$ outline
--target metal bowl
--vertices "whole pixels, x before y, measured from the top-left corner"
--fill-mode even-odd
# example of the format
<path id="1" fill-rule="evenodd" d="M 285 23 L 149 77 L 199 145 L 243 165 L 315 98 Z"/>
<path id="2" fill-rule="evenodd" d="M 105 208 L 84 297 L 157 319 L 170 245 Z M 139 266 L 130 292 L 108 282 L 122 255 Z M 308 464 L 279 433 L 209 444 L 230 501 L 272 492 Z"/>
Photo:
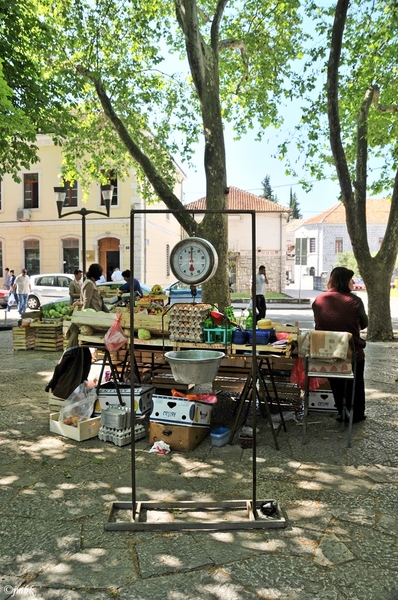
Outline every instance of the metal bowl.
<path id="1" fill-rule="evenodd" d="M 191 383 L 196 384 L 213 382 L 216 377 L 221 360 L 225 356 L 224 352 L 205 350 L 187 350 L 183 351 L 170 351 L 165 353 L 165 359 L 169 362 L 175 382 L 183 383 Z"/>

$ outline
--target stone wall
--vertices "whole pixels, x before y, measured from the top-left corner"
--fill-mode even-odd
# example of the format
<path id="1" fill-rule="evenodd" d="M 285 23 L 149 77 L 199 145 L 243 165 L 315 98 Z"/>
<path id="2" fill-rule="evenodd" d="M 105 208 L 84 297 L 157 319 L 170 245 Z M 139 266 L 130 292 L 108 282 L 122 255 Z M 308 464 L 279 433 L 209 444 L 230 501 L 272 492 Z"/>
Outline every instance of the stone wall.
<path id="1" fill-rule="evenodd" d="M 276 251 L 270 251 L 266 252 L 258 252 L 256 258 L 256 273 L 260 265 L 265 265 L 268 279 L 267 292 L 285 292 L 286 280 L 286 272 L 285 255 L 282 256 L 280 252 Z M 233 286 L 234 292 L 241 293 L 250 294 L 250 283 L 252 272 L 252 255 L 248 252 L 241 252 L 234 255 L 236 274 L 236 280 Z"/>

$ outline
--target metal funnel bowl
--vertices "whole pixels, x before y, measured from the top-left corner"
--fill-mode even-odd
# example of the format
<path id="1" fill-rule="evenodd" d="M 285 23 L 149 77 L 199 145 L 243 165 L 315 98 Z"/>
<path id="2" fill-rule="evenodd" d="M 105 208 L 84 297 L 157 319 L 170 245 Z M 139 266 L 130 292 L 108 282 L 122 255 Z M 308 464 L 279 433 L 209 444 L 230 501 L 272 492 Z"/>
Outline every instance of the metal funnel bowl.
<path id="1" fill-rule="evenodd" d="M 223 352 L 206 350 L 188 350 L 184 351 L 170 351 L 165 353 L 165 359 L 169 362 L 172 372 L 175 381 L 181 383 L 191 383 L 196 384 L 213 382 L 216 378 L 220 362 L 225 355 Z"/>

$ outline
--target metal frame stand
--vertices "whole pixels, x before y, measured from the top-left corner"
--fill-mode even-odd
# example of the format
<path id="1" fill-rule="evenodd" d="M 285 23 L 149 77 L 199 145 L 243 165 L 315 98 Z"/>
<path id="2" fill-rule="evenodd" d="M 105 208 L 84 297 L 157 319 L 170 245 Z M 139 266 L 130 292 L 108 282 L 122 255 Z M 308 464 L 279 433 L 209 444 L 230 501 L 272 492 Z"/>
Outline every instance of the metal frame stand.
<path id="1" fill-rule="evenodd" d="M 286 527 L 286 522 L 275 499 L 258 501 L 256 497 L 257 475 L 256 446 L 256 410 L 252 410 L 253 443 L 252 452 L 252 499 L 200 502 L 137 502 L 136 495 L 135 447 L 135 439 L 132 435 L 131 452 L 131 466 L 132 498 L 131 502 L 112 502 L 104 527 L 105 531 L 174 531 L 272 529 L 282 528 Z M 163 512 L 167 509 L 187 510 L 190 515 L 195 508 L 201 511 L 230 511 L 242 511 L 246 512 L 246 517 L 235 521 L 218 519 L 206 521 L 188 521 L 156 523 L 143 521 L 145 510 L 158 510 Z M 191 214 L 232 214 L 239 215 L 246 214 L 251 216 L 252 240 L 252 280 L 255 281 L 256 271 L 256 254 L 255 211 L 221 210 L 195 210 Z M 142 209 L 131 211 L 130 227 L 130 247 L 134 249 L 134 217 L 139 214 L 174 214 L 180 211 Z M 257 363 L 256 332 L 254 328 L 252 339 L 252 380 L 257 381 Z M 117 510 L 131 510 L 131 522 L 116 522 L 112 520 Z M 131 303 L 130 310 L 130 330 L 134 332 L 134 307 Z M 270 503 L 274 508 L 273 514 L 269 517 L 261 508 Z M 130 270 L 132 280 L 134 276 L 134 253 L 131 252 Z M 130 354 L 134 357 L 134 336 L 130 336 L 131 342 Z M 256 385 L 252 389 L 252 403 L 255 407 L 256 397 Z M 135 427 L 135 411 L 131 410 L 132 432 Z M 134 406 L 134 390 L 131 388 L 131 406 Z M 255 306 L 255 286 L 253 286 L 252 296 L 253 306 Z"/>

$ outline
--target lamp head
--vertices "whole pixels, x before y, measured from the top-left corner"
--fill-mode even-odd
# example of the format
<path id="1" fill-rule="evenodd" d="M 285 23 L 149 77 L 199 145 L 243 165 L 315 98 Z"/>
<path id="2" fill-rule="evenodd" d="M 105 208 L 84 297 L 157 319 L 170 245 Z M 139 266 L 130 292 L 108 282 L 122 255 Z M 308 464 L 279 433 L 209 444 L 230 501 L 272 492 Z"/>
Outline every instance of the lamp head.
<path id="1" fill-rule="evenodd" d="M 110 184 L 106 184 L 101 186 L 101 192 L 104 199 L 107 216 L 109 217 L 110 213 L 110 209 L 111 201 L 113 194 L 114 186 Z"/>
<path id="2" fill-rule="evenodd" d="M 54 187 L 55 198 L 57 206 L 58 212 L 58 216 L 61 217 L 62 212 L 62 208 L 63 208 L 66 195 L 66 191 L 65 187 Z"/>

